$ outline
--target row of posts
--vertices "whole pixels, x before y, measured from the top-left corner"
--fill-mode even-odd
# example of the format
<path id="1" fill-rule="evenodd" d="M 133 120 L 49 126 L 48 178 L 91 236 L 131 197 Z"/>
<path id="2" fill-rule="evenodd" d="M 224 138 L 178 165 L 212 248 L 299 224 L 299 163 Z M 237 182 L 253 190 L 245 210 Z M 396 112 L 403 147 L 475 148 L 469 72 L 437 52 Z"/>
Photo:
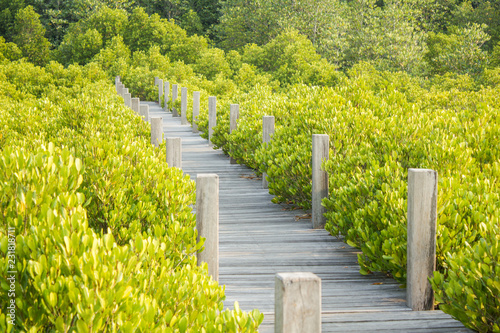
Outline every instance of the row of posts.
<path id="1" fill-rule="evenodd" d="M 428 278 L 432 276 L 436 265 L 437 194 L 437 171 L 424 169 L 408 169 L 407 258 L 407 305 L 414 310 L 433 310 L 434 294 Z M 316 274 L 305 272 L 296 273 L 277 273 L 275 279 L 275 332 L 321 332 L 321 280 Z M 218 281 L 219 270 L 219 177 L 215 174 L 198 174 L 196 182 L 196 207 L 198 239 L 205 238 L 204 251 L 197 254 L 198 263 L 206 262 L 211 276 Z M 324 228 L 326 221 L 325 214 L 326 210 L 321 201 L 328 196 L 328 174 L 321 166 L 329 157 L 329 136 L 325 134 L 312 134 L 312 228 Z M 170 161 L 169 165 L 181 168 L 181 138 L 167 138 L 167 162 L 169 162 L 169 151 L 176 152 L 176 162 Z M 162 118 L 151 118 L 152 143 L 159 146 L 163 133 Z M 269 143 L 274 133 L 274 116 L 263 116 L 263 144 Z M 216 97 L 209 97 L 209 139 L 213 134 L 213 128 L 216 123 Z M 239 116 L 239 105 L 233 103 L 230 107 L 230 133 L 237 129 L 237 120 Z M 199 113 L 199 92 L 194 92 L 193 97 L 193 131 L 195 131 L 195 107 Z M 263 188 L 267 188 L 267 180 L 264 173 L 262 181 Z M 127 102 L 126 93 L 122 93 L 126 104 Z M 185 114 L 185 109 L 181 106 L 181 114 Z M 164 92 L 168 97 L 168 87 Z M 182 96 L 188 96 L 183 91 Z M 232 158 L 230 163 L 236 163 Z"/>

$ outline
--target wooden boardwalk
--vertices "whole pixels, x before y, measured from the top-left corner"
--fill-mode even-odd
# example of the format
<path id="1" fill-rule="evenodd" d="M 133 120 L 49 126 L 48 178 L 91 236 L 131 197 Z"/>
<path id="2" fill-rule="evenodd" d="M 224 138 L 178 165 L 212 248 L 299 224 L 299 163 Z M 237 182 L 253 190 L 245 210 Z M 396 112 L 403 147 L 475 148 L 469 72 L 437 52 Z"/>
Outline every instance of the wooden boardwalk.
<path id="1" fill-rule="evenodd" d="M 360 275 L 357 260 L 358 251 L 332 236 L 326 230 L 315 230 L 311 228 L 311 220 L 303 217 L 306 212 L 299 210 L 290 210 L 283 206 L 271 203 L 272 196 L 262 188 L 260 179 L 255 179 L 253 171 L 245 166 L 229 164 L 229 158 L 219 150 L 214 150 L 208 145 L 208 141 L 193 133 L 190 126 L 182 126 L 180 118 L 173 118 L 170 113 L 163 112 L 157 103 L 148 103 L 150 107 L 150 117 L 163 116 L 165 137 L 182 137 L 182 163 L 184 172 L 196 180 L 197 173 L 217 173 L 220 178 L 220 241 L 220 284 L 225 285 L 226 295 L 225 307 L 232 308 L 234 301 L 238 301 L 243 310 L 259 309 L 266 316 L 259 332 L 274 332 L 274 294 L 275 274 L 279 272 L 313 272 L 322 279 L 322 332 L 472 332 L 443 312 L 439 311 L 413 312 L 405 304 L 405 291 L 392 279 L 380 274 Z"/>

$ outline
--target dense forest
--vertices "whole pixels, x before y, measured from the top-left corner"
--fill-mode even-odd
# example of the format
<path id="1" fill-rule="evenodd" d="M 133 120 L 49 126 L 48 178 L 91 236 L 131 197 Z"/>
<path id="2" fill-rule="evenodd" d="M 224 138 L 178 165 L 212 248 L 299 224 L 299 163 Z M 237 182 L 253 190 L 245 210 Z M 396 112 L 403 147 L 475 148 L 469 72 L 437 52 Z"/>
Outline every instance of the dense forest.
<path id="1" fill-rule="evenodd" d="M 500 1 L 428 0 L 396 1 L 366 0 L 343 1 L 335 0 L 276 1 L 236 0 L 179 0 L 175 1 L 117 0 L 38 1 L 22 0 L 10 1 L 2 0 L 0 4 L 0 33 L 7 42 L 14 42 L 24 57 L 37 64 L 42 65 L 54 60 L 66 65 L 73 63 L 86 64 L 115 38 L 120 35 L 131 52 L 156 45 L 160 46 L 162 54 L 168 54 L 172 60 L 181 60 L 189 64 L 193 59 L 176 53 L 172 54 L 167 43 L 167 21 L 186 31 L 192 48 L 217 47 L 227 52 L 235 51 L 245 59 L 257 55 L 263 46 L 271 42 L 286 31 L 294 31 L 307 38 L 316 52 L 338 70 L 344 71 L 362 61 L 371 63 L 377 70 L 402 71 L 421 77 L 467 74 L 478 80 L 486 71 L 500 65 Z M 279 64 L 266 64 L 264 59 L 248 59 L 250 63 L 266 73 Z M 11 50 L 11 58 L 21 55 Z M 296 50 L 296 57 L 301 56 L 302 50 Z"/>
<path id="2" fill-rule="evenodd" d="M 430 281 L 436 294 L 436 306 L 479 332 L 500 332 L 500 111 L 500 1 L 422 0 L 301 0 L 78 0 L 72 1 L 0 0 L 0 237 L 0 271 L 9 272 L 7 257 L 16 243 L 17 276 L 16 321 L 11 323 L 8 310 L 0 309 L 0 331 L 109 332 L 113 331 L 210 332 L 255 332 L 264 317 L 257 311 L 223 310 L 224 288 L 209 278 L 205 266 L 197 267 L 194 254 L 204 245 L 197 242 L 192 211 L 194 183 L 179 170 L 165 165 L 165 150 L 151 147 L 148 135 L 149 126 L 128 109 L 114 90 L 114 78 L 119 75 L 134 97 L 150 101 L 159 99 L 154 76 L 201 93 L 202 110 L 197 121 L 203 137 L 207 137 L 207 97 L 217 95 L 218 111 L 213 143 L 238 161 L 267 174 L 273 200 L 309 210 L 311 197 L 311 133 L 329 134 L 331 159 L 322 166 L 330 175 L 330 194 L 324 201 L 328 231 L 363 251 L 358 257 L 362 275 L 381 270 L 406 285 L 406 186 L 408 168 L 431 168 L 439 173 L 437 269 Z M 276 130 L 272 143 L 262 146 L 260 127 L 263 114 L 276 116 Z M 237 131 L 229 134 L 229 103 L 239 103 L 242 110 Z M 3 305 L 12 301 L 7 280 L 2 274 L 0 296 Z"/>

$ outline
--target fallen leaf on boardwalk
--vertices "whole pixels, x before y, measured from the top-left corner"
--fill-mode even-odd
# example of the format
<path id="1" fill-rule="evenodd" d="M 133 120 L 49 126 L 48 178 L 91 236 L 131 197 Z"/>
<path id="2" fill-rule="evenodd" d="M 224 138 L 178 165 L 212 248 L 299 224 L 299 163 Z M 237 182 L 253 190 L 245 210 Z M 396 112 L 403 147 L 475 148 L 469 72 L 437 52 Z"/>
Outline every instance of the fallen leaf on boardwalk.
<path id="1" fill-rule="evenodd" d="M 256 180 L 260 180 L 263 178 L 259 177 L 258 177 L 254 175 L 246 175 L 242 174 L 244 175 L 240 175 L 240 178 L 242 178 Z"/>
<path id="2" fill-rule="evenodd" d="M 295 216 L 295 221 L 299 221 L 301 219 L 309 219 L 311 218 L 311 214 L 305 214 L 301 215 Z"/>
<path id="3" fill-rule="evenodd" d="M 372 283 L 372 285 L 381 285 L 384 283 L 382 282 L 374 282 L 376 283 Z"/>

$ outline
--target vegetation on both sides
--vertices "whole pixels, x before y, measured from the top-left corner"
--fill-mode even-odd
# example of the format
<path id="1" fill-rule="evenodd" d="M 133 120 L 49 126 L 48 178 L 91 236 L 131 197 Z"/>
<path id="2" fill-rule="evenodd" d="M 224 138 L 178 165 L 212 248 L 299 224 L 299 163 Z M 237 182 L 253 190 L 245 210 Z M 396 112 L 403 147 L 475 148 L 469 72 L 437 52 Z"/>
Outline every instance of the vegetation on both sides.
<path id="1" fill-rule="evenodd" d="M 7 331 L 99 332 L 104 331 L 255 332 L 263 317 L 258 311 L 223 310 L 224 289 L 208 277 L 205 266 L 197 267 L 193 254 L 204 245 L 197 243 L 191 206 L 194 202 L 192 181 L 164 163 L 164 146 L 157 150 L 148 143 L 149 126 L 136 117 L 116 95 L 112 82 L 117 74 L 140 100 L 157 100 L 154 76 L 202 92 L 199 126 L 206 137 L 208 96 L 217 96 L 218 116 L 213 142 L 242 163 L 268 175 L 274 200 L 310 209 L 311 187 L 311 134 L 324 133 L 330 135 L 330 160 L 323 165 L 330 175 L 330 195 L 323 203 L 327 209 L 327 230 L 362 250 L 359 260 L 362 275 L 379 270 L 406 284 L 406 252 L 407 168 L 431 168 L 439 172 L 437 271 L 430 280 L 440 308 L 479 332 L 500 332 L 500 148 L 497 143 L 500 132 L 500 50 L 495 19 L 487 26 L 480 20 L 497 17 L 500 7 L 496 2 L 473 3 L 454 1 L 375 2 L 318 0 L 314 5 L 337 5 L 335 26 L 326 25 L 333 16 L 315 16 L 310 1 L 287 3 L 280 7 L 249 1 L 247 7 L 238 6 L 238 0 L 226 1 L 197 31 L 181 29 L 183 14 L 175 22 L 152 1 L 139 1 L 145 8 L 137 8 L 127 1 L 76 0 L 71 10 L 61 7 L 58 17 L 51 0 L 42 9 L 39 2 L 22 1 L 0 2 L 1 14 L 9 23 L 0 39 L 0 243 L 2 272 L 9 271 L 8 225 L 16 228 L 16 325 L 10 325 L 7 309 L 0 309 L 0 329 Z M 261 145 L 261 116 L 275 115 L 276 130 L 270 145 Z M 229 103 L 240 103 L 239 129 L 229 135 Z M 0 295 L 3 304 L 10 302 L 8 275 L 2 273 Z M 191 1 L 191 13 L 201 1 Z M 80 8 L 93 8 L 87 15 Z"/>

